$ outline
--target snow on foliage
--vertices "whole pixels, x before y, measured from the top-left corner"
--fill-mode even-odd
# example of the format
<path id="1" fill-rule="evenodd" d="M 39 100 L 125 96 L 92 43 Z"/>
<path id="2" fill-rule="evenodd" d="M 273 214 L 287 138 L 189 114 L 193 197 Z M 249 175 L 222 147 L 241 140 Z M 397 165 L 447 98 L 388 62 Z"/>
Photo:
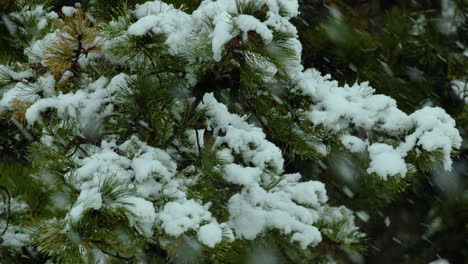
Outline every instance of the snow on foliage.
<path id="1" fill-rule="evenodd" d="M 266 136 L 261 129 L 246 122 L 240 117 L 229 113 L 226 106 L 216 101 L 212 94 L 206 94 L 203 99 L 204 103 L 203 105 L 208 107 L 208 125 L 216 135 L 221 131 L 225 132 L 225 136 L 220 136 L 216 137 L 215 145 L 220 146 L 225 144 L 236 154 L 241 155 L 247 165 L 251 163 L 260 169 L 271 168 L 275 173 L 281 173 L 283 169 L 284 160 L 280 149 L 266 139 Z"/>
<path id="2" fill-rule="evenodd" d="M 194 231 L 199 241 L 209 247 L 234 239 L 254 239 L 269 230 L 277 230 L 304 248 L 318 244 L 324 234 L 344 243 L 352 243 L 359 237 L 352 212 L 343 207 L 331 207 L 326 204 L 328 199 L 324 185 L 320 182 L 303 180 L 300 174 L 285 174 L 283 151 L 268 139 L 263 129 L 247 121 L 247 117 L 231 113 L 225 104 L 218 101 L 213 93 L 205 93 L 198 109 L 206 109 L 204 128 L 196 131 L 186 131 L 193 136 L 184 150 L 195 153 L 198 133 L 211 133 L 215 139 L 211 149 L 224 162 L 214 168 L 224 181 L 239 188 L 224 203 L 228 218 L 220 219 L 212 211 L 213 201 L 206 201 L 190 195 L 190 190 L 205 176 L 192 165 L 181 169 L 182 158 L 172 146 L 162 149 L 151 146 L 134 135 L 120 140 L 116 135 L 106 135 L 95 144 L 82 144 L 87 155 L 70 155 L 76 168 L 65 173 L 65 181 L 80 194 L 65 218 L 77 222 L 89 211 L 108 208 L 124 210 L 128 223 L 146 237 L 151 237 L 156 231 L 160 236 L 177 237 Z M 288 20 L 298 14 L 298 0 L 247 0 L 242 2 L 268 7 L 263 21 L 241 8 L 236 0 L 205 1 L 191 15 L 160 1 L 151 1 L 136 6 L 131 15 L 135 20 L 127 25 L 111 20 L 109 27 L 124 27 L 120 35 L 105 39 L 104 50 L 100 57 L 108 59 L 110 63 L 138 63 L 138 60 L 119 61 L 110 52 L 112 47 L 133 37 L 164 35 L 170 55 L 188 57 L 192 61 L 192 43 L 208 43 L 211 55 L 207 60 L 218 63 L 225 55 L 230 41 L 237 37 L 245 42 L 250 40 L 248 34 L 255 32 L 270 50 L 278 48 L 274 42 L 276 33 L 286 33 L 294 56 L 284 64 L 292 85 L 291 92 L 306 97 L 311 101 L 310 108 L 304 110 L 309 121 L 317 127 L 324 127 L 339 136 L 341 144 L 351 152 L 366 152 L 370 155 L 369 173 L 375 173 L 384 179 L 396 175 L 405 176 L 407 172 L 406 155 L 416 147 L 429 152 L 439 151 L 443 152 L 443 164 L 446 171 L 451 168 L 451 151 L 461 145 L 461 139 L 455 127 L 455 121 L 440 108 L 424 108 L 409 115 L 398 109 L 395 100 L 387 96 L 374 94 L 374 90 L 366 83 L 341 86 L 328 75 L 322 75 L 314 69 L 303 70 L 300 60 L 301 47 L 297 39 L 297 31 Z M 3 94 L 0 104 L 0 112 L 12 111 L 11 100 L 20 98 L 32 104 L 24 113 L 28 126 L 33 127 L 48 117 L 43 114 L 52 108 L 60 121 L 78 124 L 77 135 L 86 136 L 87 128 L 113 116 L 117 94 L 127 87 L 131 76 L 121 73 L 111 78 L 102 76 L 94 79 L 88 74 L 73 76 L 80 79 L 79 89 L 72 91 L 56 89 L 66 79 L 58 80 L 48 73 L 40 77 L 35 82 L 43 91 L 42 96 L 25 96 L 22 92 L 27 84 L 22 79 L 32 77 L 31 69 L 16 72 L 1 65 L 0 74 L 7 73 L 17 83 Z M 43 50 L 58 36 L 54 31 L 33 42 L 26 52 L 30 62 L 40 63 L 44 57 Z M 377 131 L 402 140 L 387 142 L 355 136 L 349 127 L 361 128 L 370 133 Z M 112 179 L 125 190 L 116 194 L 105 190 Z M 54 13 L 46 13 L 38 7 L 32 11 L 46 19 L 54 17 Z M 275 74 L 277 69 L 271 70 L 272 64 L 265 64 L 265 71 Z M 62 12 L 68 16 L 75 14 L 74 9 L 66 8 Z M 89 67 L 97 57 L 91 57 L 82 67 Z M 194 76 L 187 76 L 187 86 L 192 85 Z M 329 226 L 341 225 L 338 232 Z M 177 103 L 172 112 L 181 111 Z"/>
<path id="3" fill-rule="evenodd" d="M 436 260 L 432 261 L 428 264 L 450 264 L 450 262 L 445 259 L 438 259 Z"/>
<path id="4" fill-rule="evenodd" d="M 406 164 L 404 159 L 411 150 L 418 146 L 429 152 L 436 151 L 443 151 L 443 162 L 445 170 L 450 170 L 452 162 L 450 156 L 452 149 L 460 148 L 462 140 L 455 126 L 455 120 L 451 117 L 441 108 L 426 107 L 408 115 L 397 108 L 396 101 L 388 96 L 375 94 L 373 88 L 369 87 L 367 83 L 341 86 L 328 75 L 323 76 L 313 68 L 299 74 L 297 92 L 309 97 L 314 103 L 311 110 L 307 112 L 310 121 L 317 125 L 322 125 L 336 131 L 347 130 L 351 125 L 362 128 L 368 131 L 384 132 L 390 135 L 403 136 L 404 140 L 397 142 L 395 147 L 381 143 L 365 141 L 345 133 L 341 138 L 343 145 L 352 152 L 358 152 L 365 149 L 367 145 L 371 161 L 368 173 L 373 172 L 384 178 L 395 175 L 405 176 L 407 171 Z"/>
<path id="5" fill-rule="evenodd" d="M 1 235 L 2 241 L 2 246 L 5 247 L 10 248 L 10 250 L 19 251 L 30 242 L 31 231 L 24 228 L 20 226 L 10 224 L 9 227 L 5 229 L 5 233 Z M 27 204 L 13 197 L 10 201 L 10 208 L 11 214 L 25 214 L 29 208 Z M 0 225 L 3 231 L 6 223 L 5 221 L 6 219 L 2 217 L 0 220 Z M 7 204 L 6 206 L 2 198 L 0 201 L 0 208 L 6 208 Z"/>

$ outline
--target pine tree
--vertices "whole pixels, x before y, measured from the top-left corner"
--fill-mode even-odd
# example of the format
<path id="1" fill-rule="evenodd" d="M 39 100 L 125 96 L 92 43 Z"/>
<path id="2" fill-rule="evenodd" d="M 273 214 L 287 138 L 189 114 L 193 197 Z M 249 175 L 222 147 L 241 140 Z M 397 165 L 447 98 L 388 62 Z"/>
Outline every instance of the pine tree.
<path id="1" fill-rule="evenodd" d="M 306 67 L 313 67 L 330 74 L 341 83 L 352 82 L 356 80 L 368 80 L 377 91 L 391 96 L 397 100 L 399 107 L 409 113 L 428 104 L 443 107 L 457 122 L 457 128 L 465 139 L 468 126 L 466 96 L 467 65 L 466 48 L 466 2 L 462 1 L 349 1 L 324 0 L 305 3 L 301 6 L 301 17 L 295 21 L 304 48 L 303 63 Z M 349 167 L 349 156 L 341 153 L 335 156 L 335 161 L 327 173 L 328 181 L 339 187 L 327 193 L 337 202 L 357 211 L 364 211 L 371 217 L 363 225 L 367 236 L 368 252 L 363 255 L 364 263 L 382 262 L 387 263 L 428 263 L 437 258 L 444 258 L 453 263 L 464 263 L 467 254 L 461 234 L 467 220 L 467 214 L 457 213 L 457 208 L 466 208 L 467 201 L 466 190 L 467 147 L 466 140 L 454 162 L 454 170 L 449 173 L 442 172 L 438 168 L 412 178 L 409 182 L 390 188 L 388 184 L 382 185 L 354 169 L 337 170 L 332 167 Z"/>
<path id="2" fill-rule="evenodd" d="M 5 263 L 217 263 L 260 263 L 265 253 L 286 263 L 329 263 L 346 261 L 352 255 L 365 250 L 365 235 L 355 223 L 355 213 L 329 195 L 335 187 L 320 170 L 339 162 L 338 155 L 343 153 L 375 191 L 394 196 L 411 185 L 413 179 L 438 166 L 449 171 L 462 141 L 453 118 L 440 107 L 425 107 L 408 114 L 399 109 L 395 99 L 376 93 L 366 82 L 343 85 L 314 69 L 305 69 L 301 63 L 302 48 L 297 29 L 290 21 L 299 15 L 297 0 L 263 0 L 175 1 L 171 4 L 160 1 L 89 1 L 63 6 L 57 1 L 19 1 L 4 9 L 2 28 L 11 38 L 7 43 L 19 52 L 0 57 L 0 111 L 2 134 L 0 177 L 3 193 L 1 227 L 8 225 L 2 235 L 0 253 Z"/>

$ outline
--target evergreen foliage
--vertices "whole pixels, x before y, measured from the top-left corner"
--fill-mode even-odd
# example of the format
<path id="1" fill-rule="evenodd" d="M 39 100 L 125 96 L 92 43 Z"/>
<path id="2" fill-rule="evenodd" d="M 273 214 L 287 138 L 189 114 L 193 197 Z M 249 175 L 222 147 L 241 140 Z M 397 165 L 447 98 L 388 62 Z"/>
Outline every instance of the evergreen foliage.
<path id="1" fill-rule="evenodd" d="M 359 229 L 355 211 L 370 210 L 372 218 L 401 195 L 425 180 L 429 172 L 442 167 L 449 172 L 462 140 L 453 120 L 440 106 L 457 102 L 447 111 L 466 127 L 466 104 L 450 85 L 463 83 L 466 55 L 446 51 L 446 46 L 456 49 L 451 41 L 435 33 L 436 26 L 424 20 L 424 12 L 411 12 L 394 8 L 382 14 L 382 27 L 372 32 L 368 25 L 336 13 L 316 27 L 306 28 L 307 15 L 297 18 L 299 2 L 295 0 L 143 1 L 60 1 L 56 0 L 20 1 L 2 0 L 7 3 L 1 6 L 0 42 L 0 63 L 0 184 L 12 193 L 10 204 L 0 203 L 0 208 L 11 208 L 0 215 L 0 228 L 10 220 L 0 247 L 1 263 L 261 263 L 271 258 L 271 263 L 346 263 L 366 253 L 366 228 Z M 432 96 L 434 86 L 448 90 L 449 97 Z M 348 183 L 357 193 L 342 191 L 339 181 Z M 369 80 L 379 93 L 392 95 L 395 99 L 379 94 L 366 83 L 345 84 Z M 313 69 L 304 70 L 303 64 L 333 75 L 339 82 Z M 445 227 L 434 227 L 429 235 L 436 236 Z M 438 222 L 437 212 L 445 209 L 436 206 L 432 220 Z M 341 169 L 349 174 L 347 179 L 337 177 Z M 304 3 L 301 9 L 324 8 Z"/>

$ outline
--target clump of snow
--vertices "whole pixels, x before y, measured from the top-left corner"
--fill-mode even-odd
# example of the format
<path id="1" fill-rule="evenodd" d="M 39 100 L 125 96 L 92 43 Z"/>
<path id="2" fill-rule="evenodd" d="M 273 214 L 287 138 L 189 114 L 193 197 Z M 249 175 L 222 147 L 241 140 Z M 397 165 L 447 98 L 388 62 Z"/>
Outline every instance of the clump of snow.
<path id="1" fill-rule="evenodd" d="M 59 39 L 58 38 L 57 32 L 59 31 L 56 31 L 52 33 L 47 33 L 44 37 L 44 38 L 33 41 L 31 45 L 25 49 L 25 54 L 28 58 L 29 63 L 41 63 L 44 67 L 43 58 L 45 57 L 46 53 L 46 48 Z"/>
<path id="2" fill-rule="evenodd" d="M 82 181 L 93 180 L 96 175 L 103 174 L 110 172 L 114 174 L 120 179 L 130 178 L 131 177 L 129 173 L 125 168 L 129 167 L 131 161 L 127 158 L 119 155 L 109 148 L 105 148 L 100 151 L 90 156 L 80 160 L 75 161 L 81 166 L 75 171 L 73 175 L 70 175 L 70 181 L 74 182 L 75 181 L 81 183 Z"/>
<path id="3" fill-rule="evenodd" d="M 406 176 L 407 171 L 407 167 L 405 162 L 400 153 L 391 146 L 386 144 L 379 143 L 375 143 L 370 145 L 368 149 L 371 161 L 368 169 L 367 170 L 368 173 L 375 173 L 381 177 L 387 180 L 387 176 L 393 176 L 398 174 L 402 177 Z"/>
<path id="4" fill-rule="evenodd" d="M 214 247 L 217 244 L 222 241 L 222 230 L 218 223 L 210 223 L 205 225 L 201 226 L 198 232 L 198 240 L 204 244 L 210 247 Z"/>
<path id="5" fill-rule="evenodd" d="M 204 106 L 208 107 L 208 125 L 216 136 L 221 131 L 225 132 L 225 135 L 216 137 L 215 146 L 226 144 L 232 149 L 233 153 L 240 155 L 247 164 L 250 163 L 263 170 L 269 168 L 277 173 L 281 173 L 283 169 L 284 160 L 280 149 L 266 139 L 264 132 L 259 128 L 247 123 L 243 118 L 237 115 L 229 113 L 226 106 L 216 101 L 213 94 L 205 94 L 203 100 Z"/>
<path id="6" fill-rule="evenodd" d="M 262 170 L 258 168 L 254 167 L 243 167 L 237 164 L 232 163 L 225 166 L 224 170 L 224 174 L 223 176 L 226 181 L 236 184 L 243 185 L 248 185 L 259 182 L 260 180 L 260 175 L 262 174 Z"/>
<path id="7" fill-rule="evenodd" d="M 366 212 L 362 211 L 358 211 L 357 213 L 356 211 L 356 214 L 362 221 L 367 222 L 369 221 L 370 217 Z"/>
<path id="8" fill-rule="evenodd" d="M 54 89 L 55 83 L 53 76 L 46 74 L 38 78 L 38 80 L 34 83 L 17 82 L 14 87 L 9 90 L 5 92 L 0 100 L 0 112 L 8 110 L 12 110 L 11 104 L 12 100 L 17 99 L 34 104 L 38 97 L 35 93 L 28 92 L 28 90 L 33 90 L 42 91 L 44 96 L 50 96 L 54 95 L 55 91 Z"/>
<path id="9" fill-rule="evenodd" d="M 451 82 L 451 87 L 454 93 L 466 104 L 468 103 L 468 81 L 455 80 Z"/>
<path id="10" fill-rule="evenodd" d="M 147 237 L 151 237 L 153 233 L 152 229 L 156 218 L 156 214 L 152 202 L 146 200 L 142 198 L 126 195 L 119 197 L 116 201 L 112 201 L 111 205 L 108 198 L 105 202 L 103 196 L 99 191 L 99 187 L 92 187 L 96 185 L 96 179 L 93 181 L 80 185 L 81 191 L 79 196 L 73 207 L 68 214 L 68 218 L 74 221 L 80 220 L 84 212 L 88 209 L 98 210 L 105 206 L 112 208 L 116 208 L 120 207 L 125 208 L 132 213 L 126 215 L 130 225 L 136 228 L 143 235 Z M 84 173 L 81 170 L 80 173 Z"/>
<path id="11" fill-rule="evenodd" d="M 239 15 L 235 20 L 236 26 L 244 33 L 243 38 L 246 42 L 247 38 L 247 33 L 251 31 L 253 31 L 259 34 L 265 42 L 266 44 L 270 43 L 273 39 L 273 34 L 266 24 L 262 23 L 261 21 L 254 17 L 249 15 Z"/>
<path id="12" fill-rule="evenodd" d="M 450 262 L 448 260 L 441 258 L 433 261 L 432 261 L 429 263 L 427 264 L 450 264 Z"/>
<path id="13" fill-rule="evenodd" d="M 232 24 L 231 17 L 227 12 L 222 12 L 215 17 L 213 21 L 215 24 L 215 28 L 211 34 L 212 40 L 212 44 L 213 58 L 217 61 L 221 60 L 222 51 L 225 44 L 229 42 L 235 35 L 234 32 L 234 28 Z"/>
<path id="14" fill-rule="evenodd" d="M 297 31 L 288 19 L 297 15 L 298 5 L 297 0 L 279 0 L 245 1 L 227 0 L 213 1 L 207 0 L 201 2 L 200 6 L 190 15 L 161 1 L 150 1 L 143 4 L 137 4 L 132 14 L 138 20 L 130 25 L 117 21 L 113 21 L 109 24 L 117 28 L 122 27 L 127 28 L 124 34 L 114 36 L 112 41 L 108 42 L 104 46 L 110 49 L 120 43 L 127 41 L 131 37 L 139 37 L 157 35 L 164 35 L 171 54 L 176 55 L 185 55 L 193 53 L 193 42 L 205 45 L 208 38 L 211 43 L 212 59 L 216 61 L 220 61 L 228 43 L 236 37 L 241 35 L 244 42 L 249 41 L 248 35 L 252 32 L 257 33 L 273 54 L 277 44 L 273 42 L 274 31 L 288 34 L 291 38 L 286 41 L 292 49 L 296 51 L 297 56 L 291 56 L 290 61 L 284 63 L 289 75 L 294 75 L 294 71 L 301 70 L 300 59 L 301 46 L 297 38 Z M 244 7 L 253 3 L 259 9 L 268 8 L 267 21 L 262 21 L 250 14 L 245 13 Z M 258 56 L 254 61 L 261 60 Z"/>
<path id="15" fill-rule="evenodd" d="M 10 69 L 11 68 L 4 65 L 0 65 L 0 75 L 1 79 L 10 79 L 14 81 L 21 81 L 21 80 L 33 77 L 33 71 L 30 69 L 24 70 L 26 71 L 17 72 Z"/>
<path id="16" fill-rule="evenodd" d="M 160 1 L 152 1 L 141 4 L 137 4 L 134 13 L 138 20 L 128 28 L 127 32 L 129 35 L 142 36 L 151 32 L 154 34 L 163 34 L 167 36 L 166 44 L 169 46 L 171 52 L 175 54 L 182 52 L 183 48 L 187 43 L 187 39 L 191 33 L 192 27 L 191 16 L 173 7 L 173 5 L 169 5 Z"/>
<path id="17" fill-rule="evenodd" d="M 170 162 L 170 158 L 168 154 L 163 151 L 158 149 L 154 149 L 153 151 L 142 154 L 132 160 L 132 167 L 135 173 L 135 178 L 137 182 L 141 183 L 147 179 L 152 175 L 157 174 L 161 177 L 167 180 L 171 178 L 175 171 L 170 171 L 162 162 Z M 162 157 L 162 161 L 158 160 Z"/>
<path id="18" fill-rule="evenodd" d="M 158 217 L 162 223 L 162 226 L 166 233 L 174 236 L 178 236 L 190 229 L 198 230 L 202 222 L 209 221 L 212 219 L 211 213 L 208 210 L 209 204 L 204 206 L 201 205 L 193 200 L 187 200 L 185 201 L 171 202 L 167 202 L 162 210 L 158 215 Z"/>
<path id="19" fill-rule="evenodd" d="M 352 125 L 370 132 L 379 131 L 391 135 L 404 136 L 404 141 L 400 142 L 395 148 L 380 142 L 365 142 L 348 134 L 342 135 L 341 140 L 344 146 L 352 152 L 359 152 L 364 150 L 367 144 L 371 146 L 367 148 L 371 158 L 371 162 L 368 173 L 374 172 L 385 179 L 389 176 L 398 175 L 405 176 L 407 172 L 407 166 L 404 160 L 409 151 L 418 145 L 428 152 L 437 151 L 442 151 L 444 155 L 444 169 L 450 170 L 452 162 L 450 156 L 451 150 L 461 147 L 461 138 L 458 131 L 455 127 L 455 121 L 442 109 L 437 107 L 433 108 L 427 107 L 408 115 L 398 109 L 395 100 L 387 96 L 374 94 L 375 90 L 368 86 L 368 83 L 356 84 L 349 86 L 339 87 L 338 82 L 330 80 L 330 75 L 322 76 L 318 71 L 311 69 L 298 75 L 295 91 L 310 98 L 313 102 L 312 109 L 307 113 L 310 121 L 316 125 L 323 125 L 328 128 L 337 131 L 349 131 Z"/>
<path id="20" fill-rule="evenodd" d="M 234 195 L 229 201 L 228 208 L 230 215 L 229 224 L 233 229 L 238 237 L 251 240 L 255 238 L 262 232 L 268 229 L 274 228 L 278 229 L 285 234 L 291 234 L 291 240 L 299 242 L 303 249 L 310 245 L 315 245 L 321 241 L 322 238 L 318 228 L 312 225 L 319 218 L 319 211 L 298 205 L 291 200 L 291 195 L 298 197 L 305 194 L 287 192 L 279 188 L 269 191 L 267 191 L 257 185 L 252 185 L 243 189 L 241 193 Z M 313 185 L 303 187 L 308 189 L 308 193 L 313 193 L 318 192 L 325 193 L 325 189 L 315 189 Z M 315 201 L 308 200 L 309 203 L 319 204 L 324 201 L 314 200 Z"/>
<path id="21" fill-rule="evenodd" d="M 61 10 L 64 15 L 67 16 L 73 16 L 77 11 L 77 9 L 73 7 L 69 6 L 63 6 Z"/>
<path id="22" fill-rule="evenodd" d="M 350 123 L 368 130 L 372 129 L 389 133 L 398 133 L 406 131 L 411 127 L 411 123 L 407 115 L 396 107 L 396 101 L 388 96 L 380 95 L 374 95 L 374 89 L 368 86 L 368 83 L 356 84 L 349 86 L 339 87 L 337 81 L 330 81 L 330 75 L 322 76 L 319 72 L 313 69 L 309 69 L 298 76 L 298 91 L 307 96 L 310 96 L 314 103 L 312 111 L 309 114 L 309 118 L 314 124 L 318 125 L 322 124 L 333 129 L 338 130 L 348 128 Z"/>
<path id="23" fill-rule="evenodd" d="M 448 171 L 451 170 L 452 161 L 450 155 L 453 148 L 457 149 L 461 147 L 462 139 L 455 125 L 455 120 L 441 108 L 437 107 L 424 107 L 409 116 L 415 126 L 415 131 L 404 138 L 406 142 L 402 142 L 398 148 L 399 151 L 405 155 L 409 150 L 417 145 L 421 146 L 425 150 L 430 152 L 440 150 L 443 152 L 444 162 L 443 160 L 444 169 Z"/>
<path id="24" fill-rule="evenodd" d="M 137 197 L 133 197 L 129 196 L 130 197 L 123 197 L 117 200 L 125 205 L 123 206 L 133 213 L 128 216 L 130 220 L 130 224 L 140 230 L 140 232 L 147 237 L 151 237 L 153 235 L 153 231 L 152 231 L 156 216 L 155 210 L 151 202 L 141 198 Z"/>
<path id="25" fill-rule="evenodd" d="M 32 234 L 27 232 L 24 227 L 12 225 L 9 225 L 8 229 L 6 231 L 2 236 L 3 241 L 2 246 L 3 247 L 14 250 L 18 252 L 21 252 L 23 248 L 29 244 L 31 240 Z M 3 224 L 2 222 L 2 228 L 4 225 Z"/>
<path id="26" fill-rule="evenodd" d="M 231 152 L 222 147 L 220 156 L 228 156 L 227 161 L 235 161 L 229 156 L 234 155 L 241 156 L 245 164 L 254 164 L 256 167 L 247 167 L 234 163 L 226 164 L 223 169 L 223 178 L 228 182 L 244 186 L 241 192 L 231 197 L 228 202 L 228 208 L 230 216 L 228 224 L 233 230 L 235 235 L 246 239 L 254 239 L 262 232 L 269 229 L 276 229 L 285 234 L 291 235 L 291 241 L 297 241 L 304 248 L 310 245 L 314 245 L 321 241 L 321 235 L 317 228 L 312 225 L 319 217 L 319 208 L 328 200 L 323 183 L 311 181 L 305 182 L 299 182 L 301 174 L 290 174 L 279 176 L 282 172 L 284 161 L 280 150 L 266 139 L 262 130 L 247 123 L 242 117 L 230 113 L 225 105 L 218 102 L 212 94 L 205 94 L 203 102 L 208 114 L 207 127 L 217 136 L 214 145 L 215 147 L 228 146 Z M 276 179 L 280 179 L 273 189 L 267 190 L 263 187 L 272 183 Z M 222 137 L 220 132 L 224 132 Z"/>
<path id="27" fill-rule="evenodd" d="M 32 234 L 31 230 L 25 228 L 21 226 L 18 226 L 10 222 L 4 234 L 1 235 L 2 241 L 1 246 L 10 250 L 20 252 L 26 246 L 30 243 L 31 236 Z M 14 197 L 11 197 L 10 204 L 10 210 L 11 216 L 22 215 L 26 214 L 29 208 L 27 204 L 18 199 Z M 3 232 L 3 229 L 6 225 L 6 219 L 2 208 L 6 208 L 5 200 L 0 199 L 0 208 L 2 209 L 0 212 L 0 224 L 1 232 Z"/>
<path id="28" fill-rule="evenodd" d="M 354 153 L 359 152 L 361 152 L 365 150 L 367 146 L 367 143 L 363 140 L 357 137 L 349 135 L 344 135 L 340 137 L 342 144 L 350 151 Z"/>
<path id="29" fill-rule="evenodd" d="M 300 204 L 315 207 L 317 207 L 327 202 L 328 198 L 325 191 L 325 187 L 323 183 L 317 181 L 299 182 L 297 181 L 301 178 L 300 174 L 290 174 L 284 176 L 286 181 L 290 181 L 287 184 L 283 186 L 280 184 L 282 190 L 290 194 L 291 199 L 295 201 Z"/>
<path id="30" fill-rule="evenodd" d="M 58 18 L 58 14 L 53 11 L 49 12 L 45 9 L 43 5 L 37 5 L 33 7 L 25 6 L 21 11 L 10 13 L 10 16 L 14 17 L 17 20 L 24 24 L 26 24 L 32 20 L 36 22 L 36 27 L 38 31 L 43 29 L 49 24 L 51 20 Z"/>
<path id="31" fill-rule="evenodd" d="M 295 35 L 296 29 L 288 20 L 298 14 L 298 4 L 297 0 L 248 0 L 244 1 L 228 0 L 213 1 L 209 0 L 202 2 L 199 8 L 193 12 L 192 17 L 194 24 L 194 29 L 196 32 L 201 31 L 206 32 L 212 40 L 212 47 L 213 57 L 216 62 L 221 59 L 225 44 L 241 33 L 244 41 L 247 41 L 247 36 L 249 32 L 255 32 L 260 35 L 266 44 L 272 42 L 273 38 L 273 30 L 290 34 Z M 244 13 L 243 7 L 251 3 L 254 2 L 256 7 L 260 9 L 266 7 L 268 10 L 267 14 L 268 18 L 266 21 L 262 21 L 249 14 Z M 213 26 L 205 24 L 208 18 Z"/>
<path id="32" fill-rule="evenodd" d="M 41 113 L 50 108 L 55 108 L 59 117 L 63 119 L 71 118 L 78 119 L 81 123 L 85 123 L 89 120 L 93 120 L 97 117 L 101 118 L 109 114 L 113 106 L 109 104 L 111 101 L 110 96 L 127 85 L 126 80 L 126 75 L 122 73 L 113 78 L 106 88 L 107 81 L 106 77 L 102 77 L 93 84 L 89 84 L 88 89 L 81 89 L 73 93 L 73 92 L 64 94 L 60 93 L 56 96 L 47 97 L 38 100 L 29 107 L 25 114 L 27 120 L 30 125 L 41 121 Z M 55 81 L 49 76 L 45 85 L 45 89 L 53 91 L 55 83 Z M 107 103 L 108 104 L 106 108 L 102 109 L 102 106 Z"/>
<path id="33" fill-rule="evenodd" d="M 23 213 L 29 209 L 29 206 L 24 202 L 14 197 L 11 197 L 10 200 L 10 212 L 13 214 L 19 213 Z M 5 201 L 4 200 L 0 200 L 0 208 L 4 208 L 8 205 L 5 205 Z"/>
<path id="34" fill-rule="evenodd" d="M 82 159 L 76 157 L 75 162 L 80 166 L 74 172 L 66 175 L 66 180 L 81 192 L 79 197 L 70 213 L 71 219 L 78 219 L 87 208 L 99 209 L 103 202 L 98 189 L 107 176 L 120 183 L 121 187 L 126 188 L 130 194 L 126 194 L 115 201 L 106 200 L 106 206 L 113 208 L 124 207 L 132 213 L 127 215 L 130 225 L 137 229 L 143 236 L 152 237 L 154 224 L 162 219 L 167 219 L 172 211 L 166 211 L 161 207 L 162 212 L 157 214 L 158 205 L 153 205 L 153 201 L 160 202 L 162 198 L 171 198 L 180 201 L 185 200 L 184 178 L 174 178 L 176 173 L 176 164 L 165 151 L 147 145 L 134 136 L 120 145 L 115 144 L 115 141 L 102 141 L 100 149 L 94 149 L 95 153 Z M 202 207 L 205 214 L 210 215 L 206 208 Z M 193 213 L 189 205 L 187 213 Z M 200 221 L 208 219 L 205 217 L 201 217 Z M 172 234 L 169 228 L 167 234 Z M 175 225 L 176 222 L 168 221 Z M 162 207 L 166 208 L 166 203 Z"/>
<path id="35" fill-rule="evenodd" d="M 99 192 L 98 187 L 94 187 L 94 188 L 82 190 L 75 204 L 68 214 L 69 218 L 74 221 L 78 221 L 82 216 L 83 213 L 88 209 L 92 209 L 97 210 L 101 208 L 103 202 L 101 193 Z"/>
<path id="36" fill-rule="evenodd" d="M 386 227 L 389 227 L 391 223 L 391 221 L 389 217 L 385 217 L 384 222 Z"/>

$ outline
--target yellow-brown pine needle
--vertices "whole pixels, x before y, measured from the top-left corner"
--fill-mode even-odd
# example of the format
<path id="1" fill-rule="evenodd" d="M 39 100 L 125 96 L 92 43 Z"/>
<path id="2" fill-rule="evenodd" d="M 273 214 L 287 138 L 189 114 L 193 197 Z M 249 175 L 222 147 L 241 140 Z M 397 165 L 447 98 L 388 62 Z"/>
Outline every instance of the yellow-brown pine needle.
<path id="1" fill-rule="evenodd" d="M 81 7 L 77 7 L 76 13 L 72 16 L 64 16 L 61 20 L 57 20 L 53 23 L 59 28 L 58 39 L 46 48 L 46 54 L 44 58 L 44 62 L 47 67 L 49 72 L 58 78 L 65 70 L 70 70 L 74 71 L 78 69 L 78 60 L 80 55 L 82 54 L 86 55 L 91 52 L 100 52 L 101 45 L 97 40 L 99 32 L 97 25 L 92 23 L 91 22 L 86 14 L 83 14 Z"/>
<path id="2" fill-rule="evenodd" d="M 13 114 L 12 114 L 17 120 L 21 122 L 22 126 L 23 125 L 26 123 L 26 119 L 25 115 L 26 111 L 32 104 L 29 102 L 27 102 L 17 98 L 15 98 L 10 101 L 10 106 L 13 110 Z"/>

